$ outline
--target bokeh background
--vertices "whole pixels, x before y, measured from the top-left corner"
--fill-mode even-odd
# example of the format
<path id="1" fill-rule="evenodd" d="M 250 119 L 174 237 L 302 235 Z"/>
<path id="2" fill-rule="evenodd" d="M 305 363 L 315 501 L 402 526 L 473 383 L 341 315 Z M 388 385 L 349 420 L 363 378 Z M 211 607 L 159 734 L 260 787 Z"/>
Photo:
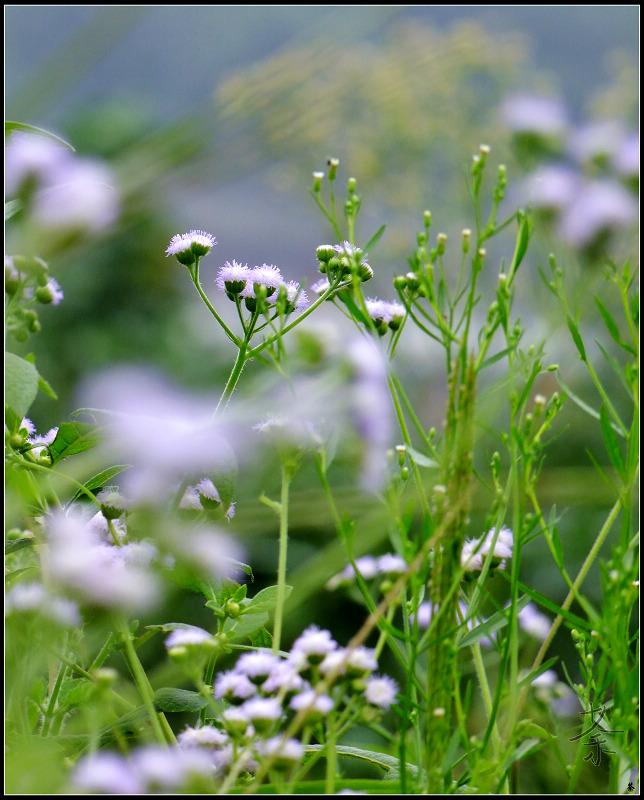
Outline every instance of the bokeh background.
<path id="1" fill-rule="evenodd" d="M 509 181 L 508 202 L 521 200 L 522 181 L 542 163 L 578 164 L 562 141 L 539 155 L 518 148 L 501 106 L 517 93 L 549 98 L 563 110 L 568 134 L 598 123 L 618 124 L 626 135 L 638 132 L 639 10 L 637 6 L 486 7 L 466 6 L 5 6 L 5 118 L 48 129 L 70 142 L 81 157 L 102 159 L 112 171 L 121 206 L 118 222 L 92 235 L 39 237 L 38 250 L 65 291 L 65 301 L 40 313 L 44 332 L 24 344 L 7 343 L 18 354 L 35 353 L 39 370 L 57 391 L 58 401 L 41 395 L 30 412 L 40 431 L 60 423 L 76 407 L 78 386 L 91 374 L 119 363 L 152 366 L 185 388 L 218 397 L 235 353 L 201 304 L 183 268 L 163 254 L 172 235 L 194 228 L 212 232 L 220 243 L 202 264 L 202 283 L 223 315 L 230 312 L 212 282 L 225 260 L 277 264 L 286 277 L 310 284 L 317 278 L 315 247 L 332 239 L 332 232 L 309 196 L 313 171 L 323 170 L 329 155 L 340 159 L 339 188 L 353 175 L 363 200 L 357 238 L 365 242 L 384 221 L 388 229 L 369 259 L 376 274 L 369 294 L 393 299 L 392 277 L 406 271 L 424 209 L 431 209 L 435 228 L 457 244 L 461 228 L 474 226 L 465 175 L 481 142 L 491 146 L 490 164 L 506 163 Z M 592 340 L 594 331 L 592 290 L 612 305 L 601 279 L 603 251 L 562 241 L 545 222 L 538 226 L 518 287 L 517 307 L 527 331 L 526 346 L 548 336 L 545 363 L 559 363 L 563 377 L 588 403 L 597 404 L 553 297 L 544 288 L 537 272 L 552 251 L 570 274 L 570 298 L 582 308 L 581 324 Z M 286 623 L 291 637 L 312 621 L 331 628 L 339 641 L 350 637 L 362 620 L 363 610 L 346 595 L 325 593 L 324 582 L 346 562 L 309 463 L 294 482 L 289 579 L 295 588 Z M 605 464 L 599 432 L 572 402 L 565 410 L 539 487 L 544 506 L 566 510 L 559 527 L 570 573 L 574 575 L 614 498 L 594 469 L 586 451 Z M 261 492 L 276 496 L 276 471 L 268 458 L 247 471 L 238 485 L 237 514 L 230 527 L 248 548 L 258 587 L 272 581 L 277 557 L 275 517 L 257 498 Z M 444 394 L 443 360 L 427 341 L 412 334 L 400 350 L 398 367 L 426 425 L 441 426 Z M 333 369 L 348 330 L 335 308 L 324 308 L 291 343 L 293 367 L 319 375 Z M 387 522 L 378 501 L 350 484 L 351 453 L 332 472 L 341 505 L 356 518 L 356 554 L 389 550 Z M 566 589 L 541 540 L 526 549 L 523 579 L 559 603 Z M 607 241 L 617 261 L 637 254 L 637 229 L 632 223 Z M 29 254 L 34 244 L 19 226 L 7 227 L 6 253 Z M 510 238 L 493 246 L 488 290 L 492 298 L 501 259 L 512 257 Z M 263 391 L 258 369 L 246 369 L 238 395 L 249 399 Z M 480 416 L 492 425 L 499 397 L 491 385 L 481 393 Z M 479 449 L 482 466 L 499 445 L 482 430 Z M 556 646 L 573 673 L 575 656 L 565 633 Z M 472 527 L 484 519 L 488 497 L 476 496 Z M 180 612 L 192 621 L 202 613 L 199 598 Z M 547 396 L 559 388 L 553 374 L 536 387 Z M 597 573 L 586 581 L 589 595 L 599 601 Z M 547 772 L 533 784 L 534 791 L 550 791 Z M 586 165 L 599 174 L 607 165 L 591 157 Z"/>

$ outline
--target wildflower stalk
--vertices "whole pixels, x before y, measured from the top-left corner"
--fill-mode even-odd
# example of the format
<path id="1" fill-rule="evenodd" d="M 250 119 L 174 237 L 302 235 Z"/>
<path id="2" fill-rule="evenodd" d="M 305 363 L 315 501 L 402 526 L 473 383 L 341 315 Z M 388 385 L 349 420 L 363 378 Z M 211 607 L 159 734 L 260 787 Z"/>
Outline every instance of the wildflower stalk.
<path id="1" fill-rule="evenodd" d="M 446 489 L 444 501 L 437 511 L 435 523 L 440 533 L 434 552 L 429 581 L 430 597 L 434 610 L 440 609 L 433 627 L 433 645 L 429 646 L 427 670 L 426 793 L 436 793 L 444 790 L 441 765 L 445 746 L 451 737 L 454 688 L 451 684 L 455 656 L 454 637 L 457 606 L 457 594 L 453 589 L 461 570 L 460 559 L 464 540 L 472 471 L 472 454 L 476 374 L 470 358 L 461 376 L 460 364 L 456 362 L 449 380 L 449 394 L 443 466 L 441 472 L 442 482 Z M 444 509 L 449 509 L 453 512 L 446 516 Z"/>
<path id="2" fill-rule="evenodd" d="M 153 691 L 146 674 L 133 646 L 132 637 L 126 621 L 116 618 L 114 624 L 115 635 L 122 645 L 122 652 L 147 711 L 157 740 L 162 746 L 167 746 L 167 732 L 161 722 L 162 712 L 157 712 L 154 705 Z"/>
<path id="3" fill-rule="evenodd" d="M 272 648 L 273 654 L 277 655 L 280 649 L 283 619 L 283 614 L 286 595 L 286 578 L 288 535 L 288 515 L 289 493 L 290 484 L 297 468 L 294 464 L 286 459 L 283 459 L 281 473 L 281 494 L 279 508 L 280 527 L 279 536 L 279 548 L 277 582 L 277 599 L 275 611 Z"/>

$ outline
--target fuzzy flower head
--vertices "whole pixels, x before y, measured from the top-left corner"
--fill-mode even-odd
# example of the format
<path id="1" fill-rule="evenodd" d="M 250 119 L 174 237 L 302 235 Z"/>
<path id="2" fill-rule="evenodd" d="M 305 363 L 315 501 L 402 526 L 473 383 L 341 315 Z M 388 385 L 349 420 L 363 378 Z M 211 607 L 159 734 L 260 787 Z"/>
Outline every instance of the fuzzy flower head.
<path id="1" fill-rule="evenodd" d="M 166 251 L 166 256 L 174 255 L 180 263 L 189 266 L 193 264 L 199 259 L 208 254 L 211 248 L 217 244 L 215 237 L 205 231 L 197 230 L 192 230 L 188 233 L 182 234 L 177 234 L 173 236 Z"/>
<path id="2" fill-rule="evenodd" d="M 385 335 L 390 330 L 397 330 L 401 325 L 405 315 L 405 307 L 401 304 L 395 301 L 386 301 L 368 298 L 364 301 L 369 315 L 373 321 L 380 335 Z"/>
<path id="3" fill-rule="evenodd" d="M 313 625 L 306 629 L 294 643 L 291 649 L 291 655 L 295 657 L 300 657 L 305 664 L 317 664 L 321 663 L 326 655 L 337 648 L 337 644 L 332 638 L 329 630 L 320 630 L 317 626 Z"/>
<path id="4" fill-rule="evenodd" d="M 342 243 L 334 246 L 336 256 L 343 274 L 348 275 L 355 271 L 357 275 L 362 282 L 369 280 L 373 277 L 373 271 L 366 259 L 367 257 L 361 249 L 347 241 L 343 241 Z M 329 261 L 326 270 L 327 272 L 332 265 L 333 261 Z"/>
<path id="5" fill-rule="evenodd" d="M 395 700 L 395 697 L 398 690 L 398 686 L 394 680 L 387 676 L 374 676 L 367 679 L 364 696 L 368 703 L 384 710 L 388 709 Z"/>
<path id="6" fill-rule="evenodd" d="M 497 530 L 492 528 L 481 540 L 465 541 L 461 555 L 461 564 L 467 571 L 480 571 L 491 548 Z M 513 535 L 510 529 L 503 527 L 499 530 L 493 550 L 492 567 L 504 569 L 506 559 L 511 558 L 513 546 Z"/>
<path id="7" fill-rule="evenodd" d="M 251 270 L 247 265 L 243 265 L 234 260 L 232 262 L 228 261 L 225 264 L 219 271 L 216 281 L 218 288 L 226 293 L 230 300 L 234 300 L 236 296 L 242 292 L 246 286 L 250 278 Z"/>

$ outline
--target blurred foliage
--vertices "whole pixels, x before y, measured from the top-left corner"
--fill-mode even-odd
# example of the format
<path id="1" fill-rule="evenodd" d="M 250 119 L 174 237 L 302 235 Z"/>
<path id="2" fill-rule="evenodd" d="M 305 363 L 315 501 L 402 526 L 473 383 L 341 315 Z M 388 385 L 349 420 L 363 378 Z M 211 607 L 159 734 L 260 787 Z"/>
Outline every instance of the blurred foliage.
<path id="1" fill-rule="evenodd" d="M 381 203 L 389 214 L 419 208 L 440 195 L 442 207 L 465 199 L 464 154 L 474 152 L 482 141 L 494 140 L 495 152 L 498 145 L 497 105 L 505 93 L 520 85 L 536 86 L 537 79 L 529 61 L 527 41 L 519 34 L 501 37 L 490 34 L 474 22 L 462 22 L 446 33 L 425 26 L 404 24 L 394 27 L 382 44 L 363 41 L 337 45 L 325 38 L 281 53 L 251 67 L 222 83 L 216 92 L 215 105 L 223 120 L 235 127 L 235 146 L 257 161 L 289 159 L 280 168 L 280 178 L 292 185 L 301 184 L 301 174 L 310 174 L 324 155 L 338 157 L 362 181 L 374 187 L 373 201 Z"/>

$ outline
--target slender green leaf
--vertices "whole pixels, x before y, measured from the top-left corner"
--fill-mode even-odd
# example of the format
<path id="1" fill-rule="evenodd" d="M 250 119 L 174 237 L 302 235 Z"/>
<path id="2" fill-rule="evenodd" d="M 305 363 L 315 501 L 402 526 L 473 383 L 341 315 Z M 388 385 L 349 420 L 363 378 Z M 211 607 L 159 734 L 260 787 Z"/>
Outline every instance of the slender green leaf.
<path id="1" fill-rule="evenodd" d="M 23 205 L 22 201 L 17 199 L 13 199 L 5 202 L 5 206 L 4 217 L 6 222 L 18 213 L 22 209 Z"/>
<path id="2" fill-rule="evenodd" d="M 49 383 L 39 374 L 38 383 L 38 388 L 46 394 L 52 399 L 57 400 L 58 397 Z"/>
<path id="3" fill-rule="evenodd" d="M 601 314 L 605 324 L 611 336 L 620 347 L 630 353 L 631 355 L 636 356 L 636 353 L 632 346 L 623 341 L 621 338 L 618 327 L 610 313 L 597 296 L 594 297 L 597 306 Z"/>
<path id="4" fill-rule="evenodd" d="M 631 390 L 626 378 L 622 367 L 613 356 L 610 355 L 604 346 L 599 340 L 595 339 L 595 342 L 619 380 L 622 384 L 626 391 L 630 393 Z"/>
<path id="5" fill-rule="evenodd" d="M 5 555 L 15 552 L 25 547 L 35 546 L 36 542 L 36 539 L 32 537 L 26 537 L 5 543 Z"/>
<path id="6" fill-rule="evenodd" d="M 558 661 L 558 656 L 554 656 L 540 665 L 536 670 L 532 671 L 518 682 L 517 687 L 520 688 L 531 683 L 538 677 L 545 672 Z"/>
<path id="7" fill-rule="evenodd" d="M 44 136 L 53 140 L 63 145 L 70 150 L 75 151 L 74 147 L 62 138 L 44 129 L 22 123 L 11 121 L 5 121 L 5 138 L 14 132 L 19 132 L 30 133 L 36 135 Z"/>
<path id="8" fill-rule="evenodd" d="M 371 250 L 380 239 L 384 233 L 386 226 L 384 223 L 369 240 L 365 246 L 364 251 L 366 254 Z"/>
<path id="9" fill-rule="evenodd" d="M 115 465 L 99 473 L 87 481 L 84 485 L 88 491 L 93 491 L 102 487 L 114 477 L 118 474 L 130 468 L 130 465 Z M 78 490 L 72 499 L 72 502 L 85 494 L 82 491 Z"/>
<path id="10" fill-rule="evenodd" d="M 35 566 L 31 566 L 19 569 L 7 574 L 5 577 L 5 587 L 7 588 L 14 582 L 20 578 L 25 577 L 25 574 L 34 574 L 39 573 L 39 567 Z"/>
<path id="11" fill-rule="evenodd" d="M 398 758 L 384 753 L 376 752 L 360 748 L 342 745 L 336 745 L 336 751 L 339 756 L 364 761 L 369 763 L 379 768 L 386 774 L 383 777 L 387 780 L 400 780 L 400 764 Z M 419 768 L 415 765 L 407 762 L 405 766 L 407 771 L 414 776 L 418 776 Z M 306 745 L 305 751 L 306 753 L 319 751 L 325 749 L 325 745 L 313 745 Z"/>
<path id="12" fill-rule="evenodd" d="M 488 358 L 482 363 L 479 371 L 483 370 L 504 358 L 507 355 L 515 351 L 517 346 L 513 346 L 504 349 L 500 351 L 494 355 Z"/>
<path id="13" fill-rule="evenodd" d="M 580 354 L 581 360 L 585 361 L 587 360 L 585 348 L 576 322 L 570 317 L 567 317 L 567 324 L 574 342 Z"/>
<path id="14" fill-rule="evenodd" d="M 622 479 L 625 479 L 626 471 L 622 454 L 612 425 L 606 408 L 603 404 L 600 409 L 600 424 L 605 445 L 612 464 Z"/>
<path id="15" fill-rule="evenodd" d="M 435 468 L 439 466 L 437 462 L 413 448 L 408 445 L 407 451 L 413 461 L 417 466 L 429 468 Z"/>

